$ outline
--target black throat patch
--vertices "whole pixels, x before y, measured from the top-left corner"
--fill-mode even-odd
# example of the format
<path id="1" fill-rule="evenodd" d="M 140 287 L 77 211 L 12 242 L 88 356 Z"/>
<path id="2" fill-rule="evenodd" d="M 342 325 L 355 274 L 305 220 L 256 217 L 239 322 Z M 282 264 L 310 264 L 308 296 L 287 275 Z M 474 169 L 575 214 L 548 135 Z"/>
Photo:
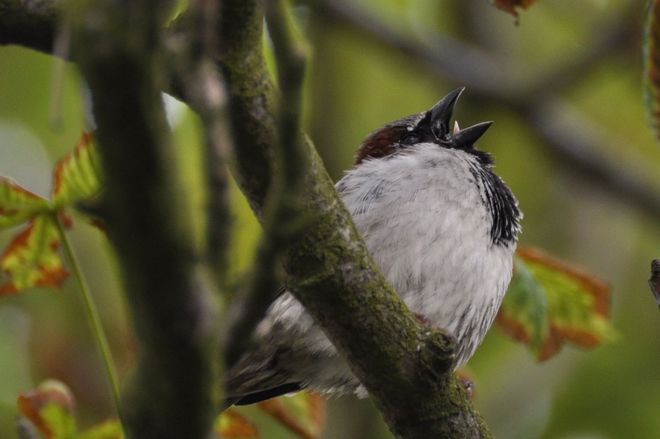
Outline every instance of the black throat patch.
<path id="1" fill-rule="evenodd" d="M 521 213 L 517 205 L 517 202 L 510 190 L 499 176 L 493 173 L 490 166 L 483 163 L 470 165 L 470 170 L 476 181 L 480 185 L 482 201 L 484 202 L 492 218 L 492 223 L 490 233 L 492 245 L 508 245 L 513 243 L 517 238 L 520 228 Z"/>

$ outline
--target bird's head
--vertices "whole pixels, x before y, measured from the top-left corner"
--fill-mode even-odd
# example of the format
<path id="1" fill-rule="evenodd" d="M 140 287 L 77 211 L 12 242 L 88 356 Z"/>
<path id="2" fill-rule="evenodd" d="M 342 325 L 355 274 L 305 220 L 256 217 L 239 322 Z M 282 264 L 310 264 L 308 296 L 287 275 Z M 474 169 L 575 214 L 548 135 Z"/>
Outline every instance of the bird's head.
<path id="1" fill-rule="evenodd" d="M 408 116 L 388 124 L 373 133 L 364 141 L 357 154 L 356 164 L 360 164 L 363 160 L 389 157 L 394 154 L 405 152 L 415 145 L 423 143 L 432 143 L 444 148 L 462 150 L 468 153 L 475 155 L 482 164 L 487 165 L 491 163 L 490 155 L 475 148 L 475 143 L 486 131 L 493 122 L 483 122 L 461 130 L 456 122 L 452 128 L 451 121 L 454 107 L 465 86 L 448 93 L 430 109 L 424 112 Z"/>

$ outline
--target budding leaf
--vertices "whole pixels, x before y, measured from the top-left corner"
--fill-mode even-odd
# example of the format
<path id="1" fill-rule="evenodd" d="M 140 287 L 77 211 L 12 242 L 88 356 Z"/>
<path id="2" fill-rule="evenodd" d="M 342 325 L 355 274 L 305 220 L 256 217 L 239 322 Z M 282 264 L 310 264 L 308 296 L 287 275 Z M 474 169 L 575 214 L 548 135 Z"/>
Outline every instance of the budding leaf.
<path id="1" fill-rule="evenodd" d="M 77 436 L 78 439 L 123 439 L 124 437 L 122 429 L 120 424 L 117 420 L 109 420 L 102 423 L 89 429 Z"/>
<path id="2" fill-rule="evenodd" d="M 8 178 L 0 176 L 0 229 L 11 227 L 20 224 L 26 220 L 40 213 L 49 209 L 49 202 L 45 199 L 35 194 L 24 188 L 12 180 Z"/>
<path id="3" fill-rule="evenodd" d="M 265 401 L 258 404 L 259 408 L 267 413 L 285 427 L 302 438 L 319 438 L 323 430 L 325 424 L 326 408 L 326 401 L 320 394 L 313 392 L 300 392 L 291 397 L 278 398 Z"/>
<path id="4" fill-rule="evenodd" d="M 55 166 L 53 176 L 52 201 L 39 197 L 8 178 L 0 177 L 0 229 L 14 226 L 27 222 L 26 227 L 17 233 L 0 256 L 0 296 L 9 295 L 30 287 L 59 287 L 68 275 L 59 250 L 61 239 L 58 218 L 66 227 L 70 226 L 70 220 L 64 210 L 79 202 L 92 200 L 100 193 L 100 162 L 94 147 L 91 134 L 84 133 L 73 151 L 60 160 Z"/>
<path id="5" fill-rule="evenodd" d="M 20 412 L 23 417 L 18 424 L 25 428 L 23 423 L 27 421 L 31 426 L 31 431 L 35 430 L 47 439 L 124 439 L 120 423 L 116 420 L 112 419 L 96 425 L 81 433 L 77 430 L 74 414 L 75 400 L 71 392 L 65 384 L 55 380 L 46 380 L 36 389 L 19 395 L 17 403 Z"/>
<path id="6" fill-rule="evenodd" d="M 59 287 L 68 275 L 60 254 L 58 250 L 60 245 L 60 236 L 58 227 L 53 216 L 47 215 L 38 215 L 28 223 L 27 227 L 15 236 L 0 257 L 0 297 L 15 293 L 29 287 Z"/>
<path id="7" fill-rule="evenodd" d="M 100 161 L 90 133 L 84 133 L 73 151 L 61 159 L 55 166 L 53 176 L 53 201 L 56 207 L 67 207 L 77 202 L 93 199 L 100 191 Z"/>
<path id="8" fill-rule="evenodd" d="M 234 409 L 230 409 L 223 412 L 217 419 L 214 428 L 214 430 L 219 437 L 227 439 L 256 439 L 260 437 L 257 427 L 246 419 L 243 415 L 239 413 Z"/>
<path id="9" fill-rule="evenodd" d="M 523 248 L 518 251 L 515 262 L 515 274 L 496 320 L 506 333 L 515 339 L 527 344 L 538 359 L 542 361 L 554 356 L 566 342 L 585 348 L 591 348 L 605 341 L 611 340 L 615 335 L 609 319 L 610 288 L 600 280 L 537 249 Z"/>
<path id="10" fill-rule="evenodd" d="M 292 433 L 297 437 L 304 439 L 316 439 L 321 437 L 325 425 L 326 411 L 326 401 L 320 394 L 313 392 L 300 392 L 292 396 L 280 397 L 258 403 L 256 407 L 263 413 L 267 415 L 281 427 Z M 267 423 L 263 416 L 257 416 L 254 420 L 255 415 L 254 411 L 247 411 L 247 415 L 241 412 L 242 408 L 231 408 L 220 415 L 216 420 L 214 431 L 219 437 L 233 439 L 253 439 L 260 438 L 260 427 Z M 268 428 L 272 428 L 271 424 Z"/>
<path id="11" fill-rule="evenodd" d="M 68 388 L 60 382 L 50 380 L 44 382 L 35 390 L 21 394 L 18 398 L 18 408 L 22 415 L 47 439 L 76 439 L 76 424 L 73 416 L 74 400 Z"/>

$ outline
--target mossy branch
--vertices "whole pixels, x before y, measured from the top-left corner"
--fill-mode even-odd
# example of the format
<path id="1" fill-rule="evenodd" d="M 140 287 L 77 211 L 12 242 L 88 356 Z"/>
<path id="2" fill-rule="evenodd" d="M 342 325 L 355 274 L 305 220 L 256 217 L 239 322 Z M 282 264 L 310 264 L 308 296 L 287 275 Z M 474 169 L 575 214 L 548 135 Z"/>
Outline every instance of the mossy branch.
<path id="1" fill-rule="evenodd" d="M 237 298 L 228 314 L 233 320 L 229 330 L 226 351 L 226 362 L 230 368 L 240 357 L 246 344 L 243 336 L 250 333 L 261 319 L 280 288 L 281 278 L 278 274 L 281 269 L 281 259 L 290 243 L 302 234 L 311 222 L 311 215 L 302 204 L 303 180 L 308 160 L 306 146 L 301 127 L 302 94 L 307 56 L 306 46 L 295 36 L 294 25 L 289 15 L 286 2 L 281 0 L 274 0 L 267 3 L 267 20 L 276 54 L 278 77 L 281 94 L 278 99 L 276 123 L 277 141 L 272 147 L 274 159 L 272 181 L 263 211 L 263 236 L 258 248 L 256 261 L 246 293 Z"/>
<path id="2" fill-rule="evenodd" d="M 230 149 L 230 144 L 226 131 L 226 113 L 224 84 L 213 59 L 218 46 L 215 30 L 218 26 L 218 11 L 219 5 L 217 0 L 191 0 L 188 11 L 178 25 L 185 26 L 188 32 L 168 32 L 168 52 L 176 55 L 171 57 L 173 73 L 181 90 L 181 96 L 200 117 L 204 133 L 204 162 L 206 173 L 206 196 L 207 202 L 205 254 L 218 286 L 225 290 L 227 286 L 226 274 L 228 263 L 228 254 L 229 230 L 231 221 L 228 192 L 228 174 L 227 165 Z"/>
<path id="3" fill-rule="evenodd" d="M 303 202 L 315 215 L 315 221 L 305 234 L 291 246 L 286 266 L 291 290 L 323 328 L 338 349 L 348 360 L 353 371 L 367 388 L 394 433 L 400 438 L 441 437 L 490 437 L 488 430 L 451 374 L 455 346 L 443 333 L 419 325 L 400 298 L 395 294 L 369 256 L 365 246 L 312 145 L 306 141 L 309 159 L 303 182 Z M 277 142 L 273 92 L 262 57 L 261 34 L 263 11 L 263 3 L 253 0 L 226 0 L 221 5 L 223 51 L 220 55 L 220 62 L 227 82 L 231 112 L 238 110 L 231 120 L 242 188 L 258 212 L 262 212 L 265 205 L 265 194 L 272 181 L 272 175 L 258 173 L 259 165 L 272 163 L 273 149 Z M 250 69 L 245 68 L 245 59 L 249 59 Z M 247 86 L 257 84 L 258 88 Z"/>
<path id="4" fill-rule="evenodd" d="M 127 438 L 206 438 L 219 400 L 218 372 L 217 323 L 212 294 L 192 240 L 189 214 L 183 205 L 176 163 L 162 104 L 163 66 L 161 41 L 162 27 L 171 3 L 144 0 L 100 1 L 75 4 L 74 29 L 74 55 L 91 90 L 97 127 L 96 134 L 105 169 L 106 187 L 104 194 L 108 232 L 118 254 L 133 322 L 140 349 L 139 365 L 123 396 Z"/>
<path id="5" fill-rule="evenodd" d="M 158 91 L 161 87 L 158 31 L 164 19 L 153 14 L 164 9 L 155 2 L 125 0 L 119 8 L 112 2 L 100 2 L 86 11 L 94 16 L 78 23 L 74 58 L 80 62 L 94 98 L 99 142 L 106 167 L 107 181 L 108 228 L 120 257 L 142 353 L 140 366 L 125 399 L 129 437 L 203 437 L 207 430 L 215 395 L 214 340 L 211 299 L 188 235 L 187 218 L 178 207 L 169 140 Z M 286 264 L 292 291 L 318 321 L 371 394 L 393 432 L 400 438 L 439 437 L 487 437 L 491 436 L 452 374 L 454 344 L 444 333 L 420 326 L 372 261 L 312 144 L 304 139 L 308 159 L 303 178 L 303 204 L 313 212 L 315 221 L 290 247 Z M 272 171 L 277 155 L 276 146 L 280 144 L 273 86 L 262 55 L 263 3 L 256 0 L 224 0 L 220 6 L 218 60 L 227 85 L 228 111 L 235 149 L 238 180 L 256 213 L 263 218 L 275 177 Z"/>

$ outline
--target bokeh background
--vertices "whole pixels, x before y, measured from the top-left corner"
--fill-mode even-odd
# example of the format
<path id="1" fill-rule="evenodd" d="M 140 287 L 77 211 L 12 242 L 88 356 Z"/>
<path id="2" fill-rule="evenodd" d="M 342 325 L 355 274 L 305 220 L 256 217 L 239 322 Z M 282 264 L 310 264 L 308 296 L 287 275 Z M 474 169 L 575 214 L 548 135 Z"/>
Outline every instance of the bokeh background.
<path id="1" fill-rule="evenodd" d="M 363 137 L 384 123 L 430 107 L 437 99 L 460 84 L 468 87 L 455 115 L 466 126 L 486 119 L 496 121 L 479 146 L 495 154 L 497 170 L 515 192 L 524 211 L 522 243 L 536 245 L 599 276 L 612 285 L 612 321 L 619 335 L 615 341 L 588 351 L 568 347 L 547 362 L 537 363 L 530 353 L 494 328 L 467 368 L 476 383 L 475 403 L 498 438 L 617 438 L 644 439 L 660 437 L 660 312 L 647 287 L 650 259 L 660 257 L 660 148 L 647 124 L 642 97 L 642 53 L 645 0 L 541 0 L 521 16 L 519 22 L 481 0 L 363 0 L 350 2 L 349 19 L 325 10 L 332 1 L 301 2 L 296 11 L 313 52 L 307 85 L 305 123 L 334 179 L 352 166 L 353 155 Z M 68 280 L 60 291 L 35 289 L 0 301 L 0 438 L 15 438 L 16 396 L 49 377 L 68 383 L 77 397 L 80 422 L 86 426 L 112 416 L 111 400 L 74 283 Z M 84 89 L 73 65 L 23 48 L 0 47 L 0 174 L 13 177 L 34 192 L 48 196 L 51 169 L 56 160 L 71 149 L 88 123 Z M 128 372 L 135 355 L 116 263 L 105 237 L 79 217 L 71 236 L 106 325 L 121 373 Z M 347 397 L 330 401 L 325 438 L 391 438 L 372 403 Z M 167 101 L 192 209 L 201 209 L 198 125 L 194 115 L 178 102 Z M 237 283 L 246 275 L 260 231 L 239 191 L 233 189 L 235 228 L 231 250 L 232 274 Z M 541 105 L 552 104 L 566 120 L 550 128 L 565 141 L 555 145 L 509 96 L 529 89 L 518 98 Z M 601 179 L 584 166 L 578 167 L 560 148 L 572 148 L 574 139 L 591 146 L 585 157 L 614 164 L 614 174 Z M 625 190 L 613 190 L 611 182 L 625 174 L 641 182 L 650 198 L 643 202 Z M 264 424 L 263 438 L 294 437 L 251 407 L 245 411 Z M 376 35 L 396 37 L 386 45 L 364 32 L 364 25 L 377 23 Z M 422 49 L 422 56 L 392 42 L 410 42 Z M 492 63 L 471 59 L 461 46 L 474 50 Z M 469 81 L 476 77 L 490 78 L 491 89 Z M 438 66 L 423 60 L 424 53 L 443 59 Z M 456 59 L 445 48 L 459 43 Z M 0 244 L 5 245 L 11 233 L 2 232 Z M 498 86 L 502 95 L 494 98 L 492 83 Z M 334 2 L 341 11 L 344 2 Z"/>

